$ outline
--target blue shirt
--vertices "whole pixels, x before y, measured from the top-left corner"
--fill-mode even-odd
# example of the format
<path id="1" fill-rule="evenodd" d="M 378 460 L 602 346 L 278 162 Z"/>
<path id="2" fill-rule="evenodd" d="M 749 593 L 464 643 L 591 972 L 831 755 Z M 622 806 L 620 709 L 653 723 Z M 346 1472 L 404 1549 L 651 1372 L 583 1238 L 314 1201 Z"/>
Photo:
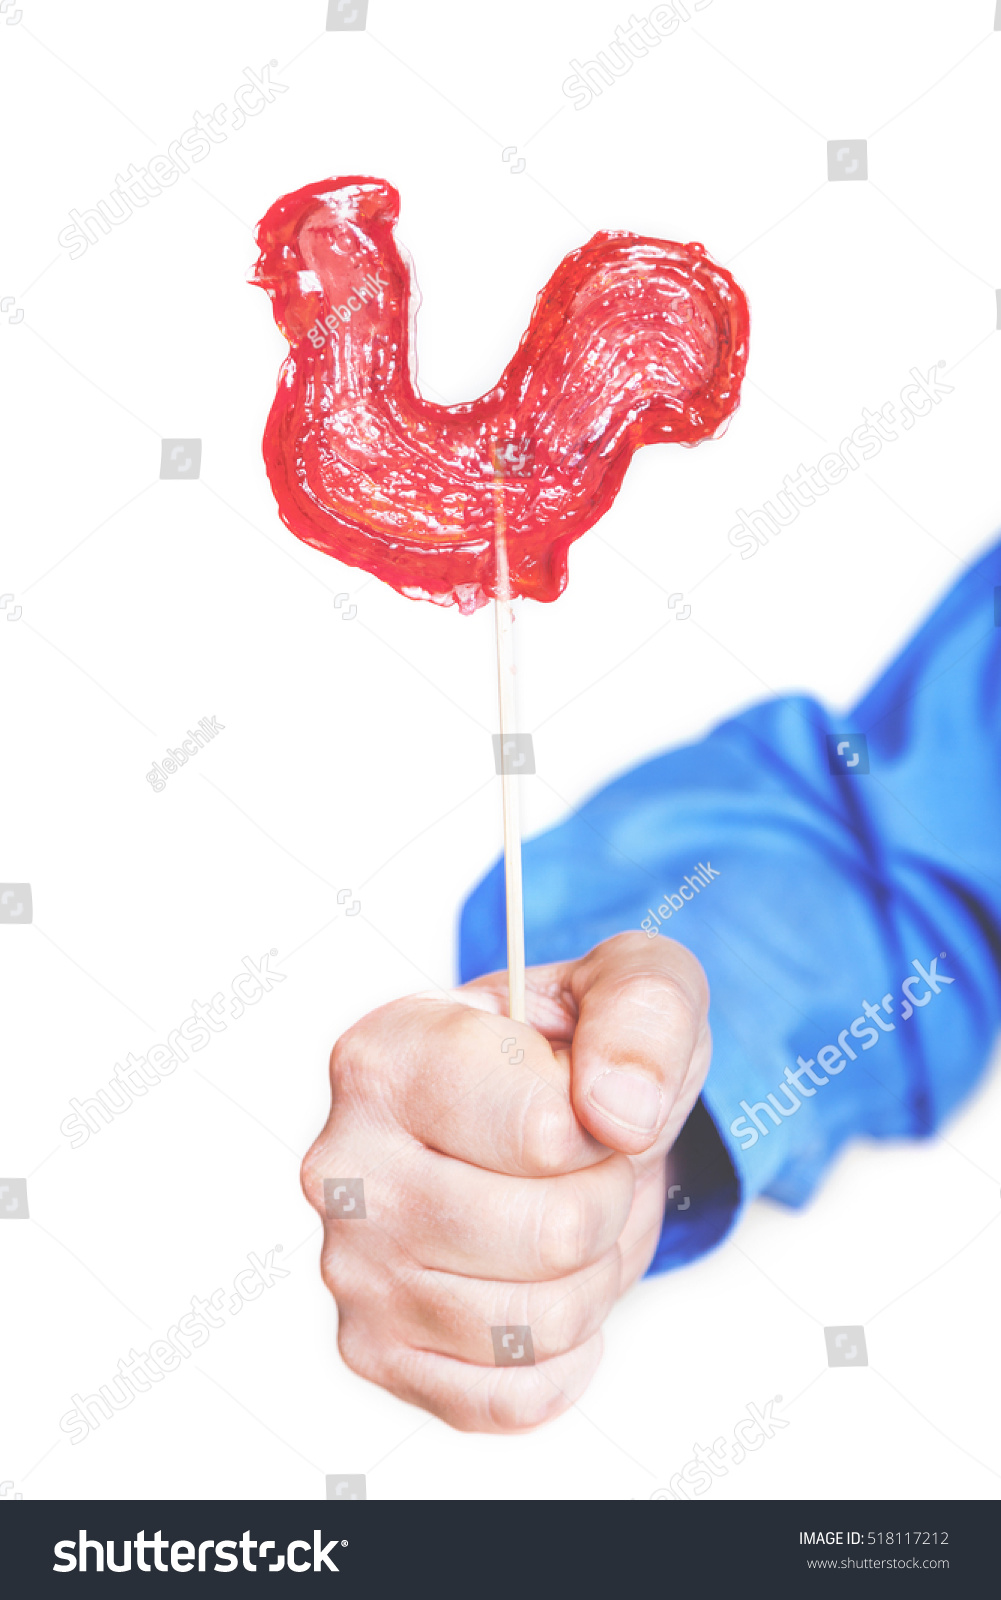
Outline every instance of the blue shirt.
<path id="1" fill-rule="evenodd" d="M 1001 1010 L 1001 544 L 967 573 L 871 690 L 843 717 L 800 695 L 767 701 L 722 724 L 698 743 L 660 755 L 610 782 L 563 822 L 524 846 L 527 961 L 533 964 L 576 958 L 613 933 L 640 927 L 674 937 L 696 953 L 709 977 L 715 1054 L 702 1098 L 734 1169 L 681 1213 L 669 1206 L 651 1272 L 678 1265 L 720 1242 L 748 1201 L 759 1193 L 797 1207 L 809 1197 L 834 1154 L 851 1138 L 928 1137 L 967 1094 L 988 1062 Z M 472 893 L 460 917 L 460 964 L 462 981 L 506 965 L 503 872 L 499 862 Z"/>

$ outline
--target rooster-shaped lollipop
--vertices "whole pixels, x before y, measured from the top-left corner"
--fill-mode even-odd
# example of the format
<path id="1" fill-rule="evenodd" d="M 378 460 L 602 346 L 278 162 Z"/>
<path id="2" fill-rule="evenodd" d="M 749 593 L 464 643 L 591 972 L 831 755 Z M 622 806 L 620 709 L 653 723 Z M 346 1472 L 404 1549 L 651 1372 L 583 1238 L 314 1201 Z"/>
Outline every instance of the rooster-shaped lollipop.
<path id="1" fill-rule="evenodd" d="M 298 538 L 349 564 L 364 568 L 406 595 L 472 611 L 492 597 L 497 601 L 502 737 L 513 728 L 509 601 L 517 595 L 553 601 L 567 584 L 567 547 L 607 512 L 636 448 L 654 442 L 693 444 L 718 433 L 737 403 L 747 355 L 748 309 L 741 288 L 695 244 L 683 245 L 622 232 L 604 232 L 564 259 L 537 299 L 529 328 L 495 388 L 473 402 L 443 407 L 421 398 L 415 388 L 411 328 L 413 290 L 409 266 L 394 238 L 400 196 L 387 182 L 346 176 L 310 185 L 276 201 L 259 226 L 260 257 L 254 279 L 272 297 L 276 321 L 290 344 L 264 437 L 264 457 L 281 518 Z M 523 1017 L 523 952 L 515 784 L 504 774 L 511 1015 Z"/>

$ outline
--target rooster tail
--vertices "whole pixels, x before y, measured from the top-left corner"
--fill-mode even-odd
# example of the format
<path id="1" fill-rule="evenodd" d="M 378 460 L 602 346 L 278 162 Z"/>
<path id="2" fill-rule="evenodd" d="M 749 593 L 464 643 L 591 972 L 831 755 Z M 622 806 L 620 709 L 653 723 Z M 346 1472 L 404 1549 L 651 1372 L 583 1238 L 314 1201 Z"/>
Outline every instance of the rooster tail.
<path id="1" fill-rule="evenodd" d="M 555 458 L 574 472 L 589 455 L 608 469 L 620 459 L 623 473 L 633 451 L 641 445 L 669 441 L 693 445 L 720 432 L 738 402 L 748 352 L 749 312 L 745 295 L 726 269 L 714 263 L 700 243 L 680 244 L 627 233 L 602 232 L 564 259 L 538 297 L 530 325 L 502 382 L 515 390 L 530 415 L 553 424 L 545 428 Z M 567 395 L 580 395 L 579 404 L 567 406 Z"/>

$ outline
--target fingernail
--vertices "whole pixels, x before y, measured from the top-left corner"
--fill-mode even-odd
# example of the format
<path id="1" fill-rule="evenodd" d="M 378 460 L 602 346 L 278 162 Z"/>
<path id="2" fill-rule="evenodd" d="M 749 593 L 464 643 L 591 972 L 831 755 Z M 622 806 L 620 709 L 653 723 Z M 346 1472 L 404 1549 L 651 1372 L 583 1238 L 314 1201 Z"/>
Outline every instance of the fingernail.
<path id="1" fill-rule="evenodd" d="M 611 1070 L 601 1075 L 592 1086 L 589 1097 L 600 1110 L 617 1122 L 634 1129 L 649 1132 L 655 1128 L 660 1114 L 662 1098 L 659 1088 L 649 1079 L 633 1073 Z"/>

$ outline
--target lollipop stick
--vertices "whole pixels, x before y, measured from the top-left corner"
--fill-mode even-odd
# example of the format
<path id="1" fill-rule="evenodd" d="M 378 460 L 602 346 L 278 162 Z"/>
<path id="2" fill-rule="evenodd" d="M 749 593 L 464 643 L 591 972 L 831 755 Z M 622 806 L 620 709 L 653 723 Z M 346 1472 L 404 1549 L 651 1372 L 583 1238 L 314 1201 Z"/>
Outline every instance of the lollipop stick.
<path id="1" fill-rule="evenodd" d="M 525 1021 L 525 950 L 518 774 L 508 769 L 508 741 L 517 731 L 515 664 L 515 615 L 510 590 L 502 475 L 499 461 L 495 459 L 495 538 L 498 596 L 495 600 L 495 610 L 502 779 L 509 1013 L 512 1020 Z"/>

